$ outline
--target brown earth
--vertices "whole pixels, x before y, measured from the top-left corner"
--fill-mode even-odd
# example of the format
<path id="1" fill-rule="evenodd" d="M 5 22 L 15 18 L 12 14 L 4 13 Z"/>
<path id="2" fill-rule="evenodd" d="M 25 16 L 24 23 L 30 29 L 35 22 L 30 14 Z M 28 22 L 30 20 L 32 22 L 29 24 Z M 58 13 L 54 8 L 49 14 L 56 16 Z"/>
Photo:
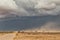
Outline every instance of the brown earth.
<path id="1" fill-rule="evenodd" d="M 0 32 L 0 37 L 2 37 L 5 40 L 4 38 L 4 34 L 6 37 L 10 36 L 10 37 L 13 37 L 12 39 L 10 38 L 10 40 L 60 40 L 60 32 Z M 9 34 L 6 36 L 6 34 Z M 0 38 L 0 40 L 3 40 Z M 8 38 L 6 40 L 9 40 Z M 11 34 L 13 34 L 11 35 Z M 3 36 L 3 37 L 2 36 Z"/>

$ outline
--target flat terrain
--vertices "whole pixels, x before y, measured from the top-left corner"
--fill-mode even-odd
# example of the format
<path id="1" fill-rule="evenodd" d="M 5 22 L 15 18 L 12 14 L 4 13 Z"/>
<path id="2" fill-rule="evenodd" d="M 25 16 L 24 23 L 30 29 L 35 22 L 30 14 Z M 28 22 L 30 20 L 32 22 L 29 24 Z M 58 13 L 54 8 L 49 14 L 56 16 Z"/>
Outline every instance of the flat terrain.
<path id="1" fill-rule="evenodd" d="M 0 35 L 0 40 L 56 40 L 60 40 L 60 32 L 1 32 Z M 8 35 L 7 36 L 7 34 L 8 34 Z M 3 39 L 1 39 L 1 38 L 2 38 Z M 5 38 L 7 39 L 4 39 Z"/>

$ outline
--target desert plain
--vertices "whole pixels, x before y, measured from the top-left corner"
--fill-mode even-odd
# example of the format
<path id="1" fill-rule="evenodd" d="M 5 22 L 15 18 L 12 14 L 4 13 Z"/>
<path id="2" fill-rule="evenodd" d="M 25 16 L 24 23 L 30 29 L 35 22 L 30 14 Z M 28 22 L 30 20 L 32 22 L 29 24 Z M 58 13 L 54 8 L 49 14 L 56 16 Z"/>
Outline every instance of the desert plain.
<path id="1" fill-rule="evenodd" d="M 17 32 L 0 32 L 0 40 L 60 40 L 60 32 L 21 32 L 15 31 Z"/>

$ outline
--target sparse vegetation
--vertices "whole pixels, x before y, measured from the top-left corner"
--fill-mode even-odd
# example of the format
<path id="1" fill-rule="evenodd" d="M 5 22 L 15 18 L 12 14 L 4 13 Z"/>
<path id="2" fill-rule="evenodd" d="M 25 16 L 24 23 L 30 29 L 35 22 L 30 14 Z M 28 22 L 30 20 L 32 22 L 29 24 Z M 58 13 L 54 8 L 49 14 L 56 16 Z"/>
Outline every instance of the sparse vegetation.
<path id="1" fill-rule="evenodd" d="M 14 40 L 60 40 L 60 32 L 18 32 L 16 33 L 16 36 Z M 4 34 L 5 35 L 5 34 L 9 34 L 9 32 L 7 32 L 4 34 L 4 32 L 0 32 L 1 35 L 3 33 Z M 14 32 L 10 32 L 10 33 L 14 33 Z"/>

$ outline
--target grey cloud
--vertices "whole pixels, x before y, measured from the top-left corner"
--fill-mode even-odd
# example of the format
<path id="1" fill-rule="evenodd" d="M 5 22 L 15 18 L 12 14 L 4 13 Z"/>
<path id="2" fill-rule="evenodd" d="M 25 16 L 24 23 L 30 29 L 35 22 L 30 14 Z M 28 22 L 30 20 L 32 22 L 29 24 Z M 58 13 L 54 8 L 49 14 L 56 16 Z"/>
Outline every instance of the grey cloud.
<path id="1" fill-rule="evenodd" d="M 5 11 L 5 10 L 8 11 L 9 10 L 8 14 L 14 14 L 19 16 L 43 16 L 43 15 L 60 15 L 60 0 L 9 0 L 9 1 L 7 0 L 2 1 L 0 0 L 0 8 L 3 9 L 2 11 L 0 10 L 0 12 Z M 5 15 L 1 15 L 1 18 L 7 16 L 6 14 Z M 10 10 L 12 10 L 11 12 Z M 11 5 L 11 4 L 13 4 Z M 3 7 L 5 7 L 3 8 Z M 6 3 L 6 4 L 5 4 Z M 2 7 L 2 8 L 1 7 Z M 7 9 L 7 10 L 6 9 Z M 7 13 L 7 12 L 6 12 Z"/>
<path id="2" fill-rule="evenodd" d="M 60 0 L 14 0 L 18 7 L 23 9 L 24 10 L 25 10 L 26 15 L 24 16 L 28 16 L 29 15 L 30 16 L 35 16 L 48 15 L 59 15 L 60 13 L 59 14 L 60 10 Z M 24 14 L 23 11 L 22 13 Z M 20 12 L 21 12 L 21 11 L 20 10 Z M 17 14 L 18 14 L 18 13 L 17 12 Z M 28 15 L 27 15 L 27 14 L 28 14 Z"/>

